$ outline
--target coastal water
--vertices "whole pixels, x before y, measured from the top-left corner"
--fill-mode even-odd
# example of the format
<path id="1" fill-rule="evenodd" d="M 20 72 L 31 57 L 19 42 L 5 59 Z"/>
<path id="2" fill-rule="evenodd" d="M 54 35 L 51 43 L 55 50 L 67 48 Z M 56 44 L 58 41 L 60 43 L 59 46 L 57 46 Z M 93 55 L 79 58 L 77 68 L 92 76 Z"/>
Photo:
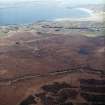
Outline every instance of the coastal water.
<path id="1" fill-rule="evenodd" d="M 27 6 L 23 5 L 25 6 L 10 7 L 4 8 L 0 8 L 0 25 L 18 24 L 25 24 L 32 23 L 36 21 L 51 20 L 53 20 L 61 18 L 81 18 L 88 17 L 90 15 L 89 12 L 85 11 L 81 10 L 83 9 L 74 8 L 58 7 L 50 6 L 46 6 L 40 5 L 42 6 L 37 5 L 39 6 L 33 5 L 25 5 Z"/>

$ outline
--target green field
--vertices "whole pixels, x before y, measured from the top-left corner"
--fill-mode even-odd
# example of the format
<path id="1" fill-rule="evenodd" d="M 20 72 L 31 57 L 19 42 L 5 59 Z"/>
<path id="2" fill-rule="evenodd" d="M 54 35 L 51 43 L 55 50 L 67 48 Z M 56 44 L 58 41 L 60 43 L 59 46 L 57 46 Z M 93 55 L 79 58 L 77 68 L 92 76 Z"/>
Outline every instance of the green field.
<path id="1" fill-rule="evenodd" d="M 6 35 L 6 33 L 1 31 L 0 32 L 0 37 L 2 37 Z"/>

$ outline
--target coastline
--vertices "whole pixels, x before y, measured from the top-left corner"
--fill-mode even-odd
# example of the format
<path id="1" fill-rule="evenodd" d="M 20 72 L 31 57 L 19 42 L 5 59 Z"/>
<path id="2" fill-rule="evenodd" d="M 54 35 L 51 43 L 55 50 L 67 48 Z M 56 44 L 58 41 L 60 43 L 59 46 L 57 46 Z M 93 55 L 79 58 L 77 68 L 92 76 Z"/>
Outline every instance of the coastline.
<path id="1" fill-rule="evenodd" d="M 90 21 L 99 22 L 103 22 L 104 17 L 105 13 L 105 12 L 101 12 L 99 13 L 95 13 L 92 15 L 88 17 L 84 18 L 77 18 L 79 19 L 75 18 L 63 18 L 55 19 L 55 21 Z"/>
<path id="2" fill-rule="evenodd" d="M 25 26 L 29 26 L 33 24 L 45 22 L 57 22 L 68 21 L 72 22 L 73 21 L 77 21 L 81 22 L 88 21 L 99 22 L 103 22 L 104 21 L 105 13 L 104 11 L 99 11 L 101 12 L 93 12 L 90 16 L 82 18 L 72 18 L 66 17 L 68 18 L 64 17 L 66 18 L 58 18 L 50 20 L 41 20 L 35 21 L 31 23 L 17 24 L 10 24 L 0 25 L 0 28 L 5 27 L 16 27 L 16 26 L 20 27 Z M 84 9 L 85 9 L 85 8 L 84 7 Z M 91 10 L 90 9 L 90 11 L 91 11 Z"/>
<path id="3" fill-rule="evenodd" d="M 93 12 L 93 15 L 90 16 L 85 18 L 61 18 L 50 21 L 49 20 L 47 21 L 48 20 L 35 21 L 34 23 L 20 24 L 12 24 L 0 26 L 0 38 L 8 35 L 15 32 L 15 33 L 25 31 L 27 31 L 32 32 L 30 31 L 39 32 L 47 32 L 46 29 L 47 27 L 47 29 L 51 29 L 51 26 L 53 31 L 57 30 L 59 30 L 58 32 L 56 31 L 57 33 L 66 29 L 66 28 L 70 30 L 76 29 L 77 31 L 77 27 L 79 29 L 83 29 L 82 27 L 88 28 L 87 29 L 90 33 L 91 34 L 93 34 L 93 31 L 96 33 L 94 34 L 99 33 L 99 35 L 103 30 L 104 32 L 104 27 L 103 23 L 105 15 L 105 12 L 103 11 L 99 12 Z M 62 27 L 62 29 L 58 28 L 61 27 Z M 66 31 L 70 32 L 67 30 L 66 30 Z M 87 26 L 88 24 L 88 27 Z M 56 26 L 56 29 L 55 28 Z M 100 30 L 100 33 L 99 32 Z"/>

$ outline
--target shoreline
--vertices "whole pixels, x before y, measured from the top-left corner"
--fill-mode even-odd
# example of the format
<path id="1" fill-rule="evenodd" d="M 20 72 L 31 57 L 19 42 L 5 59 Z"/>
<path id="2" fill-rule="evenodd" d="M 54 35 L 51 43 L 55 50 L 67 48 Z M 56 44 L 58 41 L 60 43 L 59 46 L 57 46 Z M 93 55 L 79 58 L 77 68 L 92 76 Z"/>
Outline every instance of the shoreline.
<path id="1" fill-rule="evenodd" d="M 61 18 L 54 20 L 57 21 L 78 21 L 82 22 L 87 21 L 99 22 L 103 22 L 104 20 L 105 12 L 101 12 L 97 13 L 92 13 L 94 14 L 90 16 L 85 18 L 77 18 L 79 19 L 75 18 L 73 19 L 71 18 Z"/>

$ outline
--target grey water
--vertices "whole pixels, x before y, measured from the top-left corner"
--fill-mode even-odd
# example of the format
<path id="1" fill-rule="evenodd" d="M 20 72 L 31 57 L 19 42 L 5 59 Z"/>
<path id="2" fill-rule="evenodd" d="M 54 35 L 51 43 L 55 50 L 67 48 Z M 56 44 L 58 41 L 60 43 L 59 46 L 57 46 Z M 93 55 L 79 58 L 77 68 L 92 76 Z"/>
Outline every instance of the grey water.
<path id="1" fill-rule="evenodd" d="M 35 5 L 25 5 L 27 6 L 23 5 L 25 6 L 19 6 L 15 7 L 14 5 L 14 7 L 0 8 L 0 25 L 5 25 L 26 24 L 33 23 L 37 21 L 42 21 L 47 20 L 45 21 L 50 21 L 61 18 L 82 18 L 90 16 L 88 15 L 90 14 L 86 12 L 78 9 L 72 8 L 73 9 L 69 9 L 65 7 L 60 7 L 46 6 L 40 5 L 42 6 L 38 5 L 39 6 Z"/>

